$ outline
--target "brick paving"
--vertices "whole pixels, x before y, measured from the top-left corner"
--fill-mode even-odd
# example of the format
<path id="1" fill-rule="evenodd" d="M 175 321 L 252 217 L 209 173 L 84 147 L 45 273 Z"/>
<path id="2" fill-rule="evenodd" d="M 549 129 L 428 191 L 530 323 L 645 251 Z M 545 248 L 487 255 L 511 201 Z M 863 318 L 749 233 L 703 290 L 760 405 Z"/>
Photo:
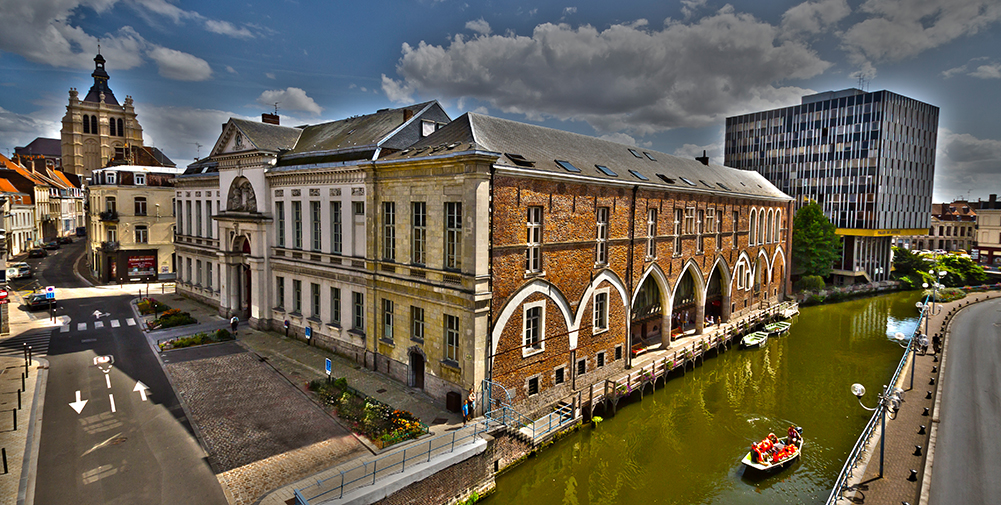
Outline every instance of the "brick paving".
<path id="1" fill-rule="evenodd" d="M 914 505 L 926 503 L 931 476 L 926 470 L 926 458 L 935 451 L 933 432 L 933 424 L 938 422 L 936 409 L 939 402 L 940 385 L 938 379 L 944 360 L 933 355 L 930 347 L 927 355 L 918 353 L 914 365 L 915 373 L 913 391 L 910 387 L 912 362 L 908 361 L 896 385 L 905 390 L 903 405 L 893 420 L 887 418 L 883 477 L 879 476 L 880 457 L 879 452 L 880 436 L 873 436 L 867 451 L 868 464 L 856 471 L 857 478 L 848 484 L 859 484 L 859 491 L 854 497 L 854 503 L 885 505 L 898 505 L 904 502 Z M 938 304 L 941 308 L 928 322 L 929 342 L 932 335 L 938 333 L 946 336 L 943 353 L 947 359 L 949 338 L 946 329 L 950 311 L 980 301 L 1001 297 L 1001 292 L 971 294 L 964 298 L 950 303 Z M 853 495 L 849 491 L 838 504 L 851 503 Z M 917 477 L 913 480 L 908 479 L 912 470 L 917 470 Z M 922 446 L 921 455 L 915 455 L 916 445 Z M 925 433 L 920 435 L 919 430 L 921 425 L 925 426 Z M 933 376 L 937 384 L 928 384 Z M 925 407 L 929 409 L 929 415 L 924 415 Z M 926 398 L 930 390 L 932 398 Z"/>

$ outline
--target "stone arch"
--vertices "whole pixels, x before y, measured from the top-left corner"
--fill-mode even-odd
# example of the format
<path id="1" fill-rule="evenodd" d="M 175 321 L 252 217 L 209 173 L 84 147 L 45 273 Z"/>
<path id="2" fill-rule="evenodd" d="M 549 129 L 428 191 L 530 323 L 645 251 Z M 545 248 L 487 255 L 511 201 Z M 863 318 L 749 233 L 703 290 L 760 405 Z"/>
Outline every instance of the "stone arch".
<path id="1" fill-rule="evenodd" d="M 766 238 L 765 243 L 772 243 L 774 240 L 773 229 L 773 225 L 774 213 L 773 209 L 769 209 L 767 215 Z"/>
<path id="2" fill-rule="evenodd" d="M 746 251 L 741 251 L 731 271 L 730 292 L 732 293 L 734 289 L 741 290 L 746 290 L 746 273 L 744 276 L 740 271 L 741 267 L 750 271 L 752 262 Z"/>
<path id="3" fill-rule="evenodd" d="M 629 321 L 628 332 L 632 343 L 637 336 L 645 342 L 653 331 L 659 331 L 661 343 L 666 347 L 670 341 L 671 317 L 671 285 L 666 275 L 658 264 L 652 263 L 641 277 L 632 295 L 628 309 L 628 317 Z M 657 290 L 656 302 L 648 302 L 646 295 L 653 289 Z M 651 309 L 659 305 L 659 314 Z"/>
<path id="4" fill-rule="evenodd" d="M 731 294 L 730 290 L 732 279 L 731 281 L 730 269 L 723 256 L 719 256 L 710 268 L 705 288 L 706 295 L 705 304 L 705 310 L 707 315 L 712 315 L 717 322 L 725 322 L 729 320 L 730 312 L 730 304 Z M 715 297 L 715 293 L 710 294 L 713 291 L 714 279 L 719 271 L 718 282 L 720 289 L 719 300 L 711 299 Z"/>
<path id="5" fill-rule="evenodd" d="M 757 244 L 760 245 L 764 243 L 764 235 L 766 223 L 766 212 L 764 208 L 761 208 L 758 213 L 758 230 Z"/>
<path id="6" fill-rule="evenodd" d="M 595 290 L 602 282 L 607 281 L 614 287 L 619 294 L 621 302 L 626 310 L 627 318 L 630 311 L 630 305 L 627 305 L 627 292 L 624 283 L 614 272 L 609 269 L 603 269 L 592 281 L 584 293 L 579 301 L 578 308 L 572 328 L 568 325 L 570 349 L 575 349 L 577 346 L 579 328 L 585 315 L 585 310 Z"/>
<path id="7" fill-rule="evenodd" d="M 243 234 L 237 234 L 233 239 L 230 245 L 231 247 L 230 252 L 242 253 L 250 255 L 251 251 L 251 245 L 249 237 Z"/>
<path id="8" fill-rule="evenodd" d="M 695 334 L 701 334 L 704 326 L 704 312 L 706 279 L 694 259 L 689 259 L 681 270 L 671 295 L 671 312 L 673 316 L 676 311 L 681 311 L 680 315 L 682 319 L 679 323 L 683 329 L 686 323 L 684 316 L 687 311 L 690 320 L 694 319 Z M 682 294 L 679 298 L 679 292 L 687 288 L 686 275 L 691 275 L 693 300 L 689 302 Z M 690 303 L 694 306 L 687 308 Z M 694 309 L 694 315 L 690 311 Z M 671 328 L 675 326 L 674 321 Z"/>
<path id="9" fill-rule="evenodd" d="M 530 295 L 540 293 L 553 301 L 559 308 L 569 331 L 575 328 L 572 324 L 572 311 L 569 304 L 563 294 L 557 287 L 546 281 L 535 279 L 523 286 L 513 294 L 509 298 L 502 309 L 491 333 L 491 357 L 495 354 L 501 336 L 508 322 L 515 312 Z"/>
<path id="10" fill-rule="evenodd" d="M 782 212 L 780 208 L 775 210 L 774 237 L 776 243 L 781 243 L 781 232 L 782 228 L 781 223 L 781 216 Z"/>
<path id="11" fill-rule="evenodd" d="M 781 245 L 777 247 L 772 256 L 770 264 L 770 278 L 775 279 L 775 271 L 777 265 L 784 271 L 786 267 L 785 253 Z M 782 275 L 777 279 L 780 283 L 784 276 L 784 272 L 780 272 Z"/>
<path id="12" fill-rule="evenodd" d="M 257 208 L 256 195 L 252 183 L 245 177 L 239 176 L 231 183 L 227 198 L 227 211 L 253 212 L 257 213 Z"/>
<path id="13" fill-rule="evenodd" d="M 661 302 L 669 304 L 672 293 L 672 289 L 669 281 L 666 275 L 658 264 L 653 263 L 644 273 L 637 284 L 637 286 L 632 295 L 630 302 L 630 308 L 635 304 L 637 295 L 639 294 L 640 289 L 648 278 L 652 276 L 657 284 L 661 291 L 668 299 Z"/>

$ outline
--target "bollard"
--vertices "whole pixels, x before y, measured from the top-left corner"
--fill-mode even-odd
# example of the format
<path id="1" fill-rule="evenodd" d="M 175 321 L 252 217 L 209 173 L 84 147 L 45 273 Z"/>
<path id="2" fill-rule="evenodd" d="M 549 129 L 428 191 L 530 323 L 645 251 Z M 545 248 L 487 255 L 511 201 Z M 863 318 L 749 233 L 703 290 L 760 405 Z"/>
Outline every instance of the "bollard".
<path id="1" fill-rule="evenodd" d="M 20 390 L 17 391 L 18 405 L 17 409 L 20 410 L 22 407 L 22 403 L 21 396 L 22 390 L 18 389 Z"/>
<path id="2" fill-rule="evenodd" d="M 924 409 L 922 415 L 923 416 L 929 416 L 929 407 L 924 407 Z"/>
<path id="3" fill-rule="evenodd" d="M 933 355 L 933 362 L 938 362 L 938 357 L 937 355 Z"/>
<path id="4" fill-rule="evenodd" d="M 932 369 L 932 373 L 937 373 L 937 368 L 938 368 L 937 366 L 933 366 Z"/>
<path id="5" fill-rule="evenodd" d="M 2 452 L 2 456 L 3 464 L 4 474 L 8 474 L 8 467 L 6 453 L 6 448 L 1 448 L 0 452 Z"/>
<path id="6" fill-rule="evenodd" d="M 21 376 L 22 388 L 20 389 L 25 390 L 26 390 L 25 383 L 25 374 L 22 373 Z"/>
<path id="7" fill-rule="evenodd" d="M 924 425 L 920 425 L 919 427 L 918 434 L 926 434 L 926 426 Z"/>
<path id="8" fill-rule="evenodd" d="M 913 455 L 917 456 L 921 456 L 922 454 L 922 446 L 920 445 L 915 445 L 915 450 L 913 454 Z"/>
<path id="9" fill-rule="evenodd" d="M 926 392 L 926 399 L 931 399 L 932 397 L 932 390 L 931 392 L 930 390 Z"/>
<path id="10" fill-rule="evenodd" d="M 17 431 L 17 418 L 16 409 L 12 409 L 13 419 L 13 431 Z"/>
<path id="11" fill-rule="evenodd" d="M 929 385 L 934 385 L 935 383 L 935 378 L 933 377 L 931 377 L 929 381 Z"/>
<path id="12" fill-rule="evenodd" d="M 907 478 L 908 481 L 912 481 L 912 482 L 917 480 L 917 470 L 913 469 L 910 469 L 910 474 Z"/>

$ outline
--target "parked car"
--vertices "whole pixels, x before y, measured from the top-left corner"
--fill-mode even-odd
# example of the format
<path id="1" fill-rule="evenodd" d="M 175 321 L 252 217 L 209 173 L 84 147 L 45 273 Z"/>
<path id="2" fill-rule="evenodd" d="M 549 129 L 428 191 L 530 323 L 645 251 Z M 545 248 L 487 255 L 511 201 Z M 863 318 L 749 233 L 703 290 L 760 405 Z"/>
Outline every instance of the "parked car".
<path id="1" fill-rule="evenodd" d="M 72 237 L 68 236 L 61 236 L 63 237 L 58 237 L 56 241 L 59 244 L 69 244 L 73 243 Z"/>
<path id="2" fill-rule="evenodd" d="M 23 262 L 18 262 L 12 263 L 8 266 L 8 273 L 12 270 L 14 271 L 14 275 L 12 277 L 9 273 L 7 277 L 16 279 L 23 278 L 28 278 L 32 277 L 33 273 L 31 267 L 27 263 Z"/>
<path id="3" fill-rule="evenodd" d="M 56 299 L 47 299 L 45 293 L 35 293 L 28 296 L 25 301 L 29 310 L 45 309 L 54 308 L 57 304 Z"/>
<path id="4" fill-rule="evenodd" d="M 53 250 L 60 249 L 60 244 L 56 241 L 50 241 L 52 242 L 45 243 L 43 247 L 44 249 Z"/>
<path id="5" fill-rule="evenodd" d="M 39 258 L 46 257 L 48 254 L 45 249 L 37 248 L 29 250 L 28 257 L 31 258 Z"/>

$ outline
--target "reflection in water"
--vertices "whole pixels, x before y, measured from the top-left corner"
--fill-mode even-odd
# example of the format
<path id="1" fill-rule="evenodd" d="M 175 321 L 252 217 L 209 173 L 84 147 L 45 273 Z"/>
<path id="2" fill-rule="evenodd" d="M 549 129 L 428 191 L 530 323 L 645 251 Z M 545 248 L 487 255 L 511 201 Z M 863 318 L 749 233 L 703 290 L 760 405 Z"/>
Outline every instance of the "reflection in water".
<path id="1" fill-rule="evenodd" d="M 916 291 L 804 309 L 788 335 L 772 339 L 761 349 L 728 351 L 682 376 L 675 376 L 654 394 L 632 400 L 595 429 L 585 427 L 498 478 L 497 492 L 486 501 L 491 504 L 526 503 L 582 505 L 632 503 L 686 504 L 691 503 L 822 503 L 868 417 L 848 388 L 855 381 L 876 392 L 890 377 L 903 351 L 886 337 L 900 330 L 909 335 L 917 324 Z M 790 424 L 803 425 L 806 445 L 800 460 L 778 474 L 747 475 L 739 461 L 753 443 L 771 432 L 782 434 Z"/>

